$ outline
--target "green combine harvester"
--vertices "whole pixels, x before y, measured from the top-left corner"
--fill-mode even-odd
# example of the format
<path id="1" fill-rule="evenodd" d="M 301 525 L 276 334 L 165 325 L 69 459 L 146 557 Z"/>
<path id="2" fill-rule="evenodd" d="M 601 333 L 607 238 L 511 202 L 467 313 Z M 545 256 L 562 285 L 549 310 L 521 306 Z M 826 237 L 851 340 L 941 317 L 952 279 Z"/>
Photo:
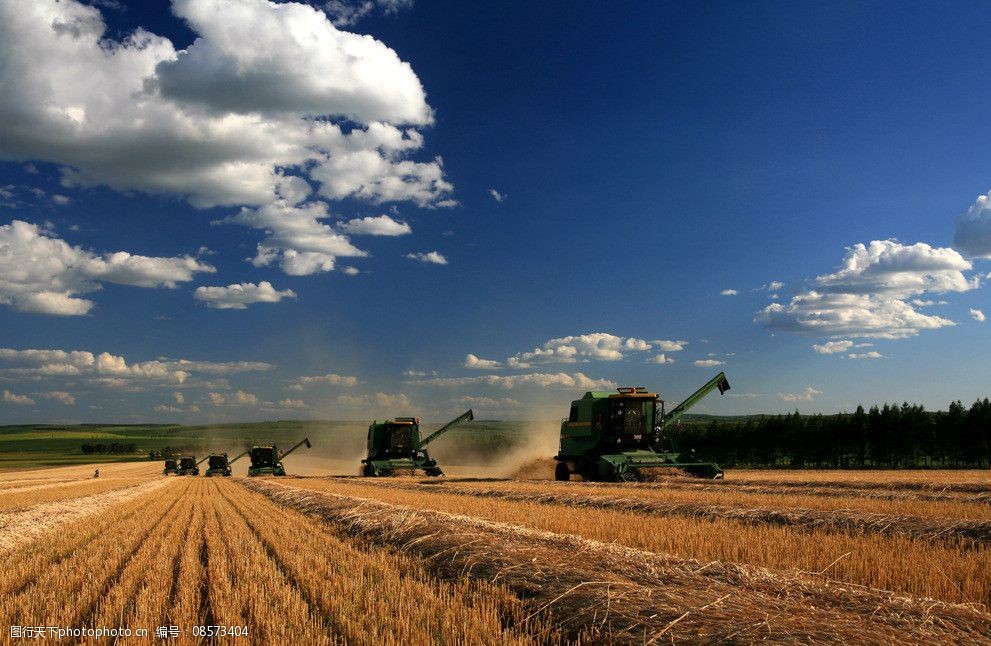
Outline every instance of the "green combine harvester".
<path id="1" fill-rule="evenodd" d="M 457 425 L 475 419 L 471 409 L 421 440 L 419 427 L 420 419 L 411 417 L 399 417 L 389 420 L 375 420 L 368 428 L 368 457 L 362 460 L 362 475 L 370 477 L 389 476 L 398 470 L 423 470 L 427 476 L 444 476 L 443 472 L 429 455 L 424 447 Z"/>
<path id="2" fill-rule="evenodd" d="M 693 452 L 679 452 L 673 439 L 665 435 L 684 413 L 711 391 L 717 389 L 722 393 L 730 389 L 725 373 L 720 373 L 669 412 L 665 412 L 664 403 L 657 394 L 647 392 L 645 388 L 620 388 L 615 392 L 588 392 L 580 399 L 572 401 L 569 418 L 562 420 L 560 448 L 554 477 L 564 482 L 573 474 L 578 474 L 588 481 L 637 481 L 642 479 L 640 470 L 650 468 L 676 468 L 699 478 L 723 478 L 723 471 L 717 464 L 697 458 Z"/>
<path id="3" fill-rule="evenodd" d="M 283 459 L 301 446 L 305 444 L 307 448 L 311 448 L 310 441 L 307 437 L 280 455 L 276 445 L 254 446 L 248 452 L 251 463 L 246 474 L 250 477 L 264 475 L 285 476 L 286 472 L 282 463 Z"/>
<path id="4" fill-rule="evenodd" d="M 167 459 L 164 464 L 163 475 L 178 474 L 178 465 L 176 459 Z"/>
<path id="5" fill-rule="evenodd" d="M 191 456 L 184 456 L 181 457 L 175 474 L 180 476 L 189 475 L 199 475 L 199 465 L 208 458 L 204 458 L 197 462 L 195 457 Z"/>
<path id="6" fill-rule="evenodd" d="M 247 455 L 249 451 L 246 450 L 234 458 L 228 460 L 228 453 L 216 454 L 211 454 L 208 458 L 208 467 L 205 473 L 205 477 L 220 476 L 228 477 L 232 475 L 231 465 L 243 456 Z"/>

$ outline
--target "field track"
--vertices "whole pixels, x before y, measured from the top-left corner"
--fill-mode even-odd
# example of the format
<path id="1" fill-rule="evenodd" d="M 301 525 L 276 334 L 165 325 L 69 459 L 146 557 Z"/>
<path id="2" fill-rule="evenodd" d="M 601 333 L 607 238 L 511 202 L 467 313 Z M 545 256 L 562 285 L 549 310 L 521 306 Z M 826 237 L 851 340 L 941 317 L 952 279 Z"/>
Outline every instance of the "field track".
<path id="1" fill-rule="evenodd" d="M 984 533 L 990 520 L 984 501 L 889 499 L 861 496 L 819 496 L 800 491 L 758 493 L 736 484 L 698 490 L 657 483 L 630 486 L 526 481 L 323 478 L 163 478 L 156 466 L 144 464 L 109 466 L 96 481 L 88 468 L 36 470 L 0 476 L 0 524 L 0 551 L 7 564 L 0 578 L 0 624 L 74 627 L 125 626 L 133 629 L 178 626 L 186 631 L 175 643 L 203 643 L 187 631 L 204 624 L 246 627 L 250 638 L 220 638 L 218 643 L 394 644 L 663 643 L 986 643 L 991 641 L 991 549 Z M 926 504 L 947 516 L 896 514 Z M 759 487 L 801 490 L 801 486 L 768 482 Z M 767 500 L 808 504 L 804 507 L 767 505 Z M 136 637 L 116 643 L 149 643 Z"/>

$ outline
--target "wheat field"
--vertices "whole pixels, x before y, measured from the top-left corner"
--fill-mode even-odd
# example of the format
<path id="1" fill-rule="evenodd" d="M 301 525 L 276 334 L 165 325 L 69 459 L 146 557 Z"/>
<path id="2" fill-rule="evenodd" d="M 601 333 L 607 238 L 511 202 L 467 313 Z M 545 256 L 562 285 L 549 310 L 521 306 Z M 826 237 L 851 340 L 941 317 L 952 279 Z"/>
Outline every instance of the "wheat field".
<path id="1" fill-rule="evenodd" d="M 164 477 L 153 464 L 107 466 L 96 481 L 89 469 L 69 468 L 0 473 L 0 548 L 6 566 L 0 575 L 1 640 L 16 643 L 10 627 L 123 628 L 113 643 L 153 643 L 157 631 L 171 643 L 439 644 L 616 643 L 983 643 L 991 641 L 991 512 L 986 474 L 978 472 L 926 479 L 910 474 L 847 473 L 733 474 L 724 483 L 675 477 L 638 485 L 480 479 L 294 477 L 276 478 Z M 81 643 L 100 643 L 92 634 L 74 637 Z"/>

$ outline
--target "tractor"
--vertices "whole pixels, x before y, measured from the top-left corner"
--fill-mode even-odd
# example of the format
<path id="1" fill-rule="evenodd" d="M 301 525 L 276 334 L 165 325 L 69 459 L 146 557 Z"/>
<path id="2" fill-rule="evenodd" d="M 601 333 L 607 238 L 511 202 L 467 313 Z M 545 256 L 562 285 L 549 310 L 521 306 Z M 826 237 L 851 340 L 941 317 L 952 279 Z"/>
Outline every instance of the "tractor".
<path id="1" fill-rule="evenodd" d="M 248 454 L 248 451 L 245 451 L 229 461 L 227 453 L 217 454 L 211 454 L 208 458 L 208 467 L 205 473 L 205 477 L 220 476 L 232 476 L 231 465 L 242 457 Z"/>
<path id="2" fill-rule="evenodd" d="M 642 387 L 618 388 L 616 392 L 588 392 L 580 399 L 572 401 L 569 418 L 562 420 L 560 446 L 554 478 L 563 481 L 569 480 L 573 473 L 588 481 L 637 481 L 642 479 L 641 469 L 656 468 L 675 468 L 699 478 L 723 478 L 723 471 L 718 465 L 695 456 L 693 450 L 686 453 L 678 450 L 673 438 L 666 435 L 682 415 L 712 390 L 718 389 L 721 394 L 730 389 L 725 373 L 720 373 L 666 414 L 665 402 Z"/>
<path id="3" fill-rule="evenodd" d="M 307 437 L 280 455 L 277 446 L 273 445 L 254 446 L 248 452 L 251 462 L 247 472 L 249 477 L 264 475 L 286 476 L 286 472 L 282 463 L 284 458 L 304 444 L 308 449 L 312 447 Z"/>
<path id="4" fill-rule="evenodd" d="M 421 440 L 419 425 L 421 420 L 411 417 L 399 417 L 388 420 L 376 420 L 369 426 L 367 443 L 368 457 L 362 461 L 362 475 L 370 477 L 391 475 L 398 470 L 423 470 L 427 476 L 444 476 L 443 472 L 429 455 L 424 447 L 457 425 L 475 419 L 471 409 Z"/>
<path id="5" fill-rule="evenodd" d="M 182 456 L 179 461 L 178 467 L 175 474 L 180 476 L 189 475 L 199 475 L 199 465 L 208 458 L 204 458 L 197 462 L 195 457 L 191 456 Z"/>
<path id="6" fill-rule="evenodd" d="M 167 459 L 164 464 L 163 475 L 176 474 L 177 476 L 178 472 L 177 461 L 174 459 Z"/>

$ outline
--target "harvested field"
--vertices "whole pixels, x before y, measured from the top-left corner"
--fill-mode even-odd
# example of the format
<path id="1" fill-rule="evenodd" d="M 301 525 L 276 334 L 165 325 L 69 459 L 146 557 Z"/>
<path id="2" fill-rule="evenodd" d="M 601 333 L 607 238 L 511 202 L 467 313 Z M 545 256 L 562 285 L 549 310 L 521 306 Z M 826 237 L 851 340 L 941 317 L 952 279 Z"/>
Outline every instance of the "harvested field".
<path id="1" fill-rule="evenodd" d="M 668 487 L 669 481 L 642 485 L 424 478 L 164 478 L 155 465 L 139 464 L 96 480 L 62 469 L 25 472 L 0 482 L 7 498 L 63 494 L 62 498 L 0 513 L 0 550 L 9 564 L 0 575 L 0 618 L 5 624 L 77 627 L 121 626 L 137 631 L 175 625 L 183 631 L 175 642 L 351 644 L 708 643 L 977 643 L 991 640 L 991 551 L 985 539 L 986 503 L 808 495 L 799 492 L 757 493 L 735 488 L 697 490 Z M 248 632 L 248 638 L 206 638 L 191 631 L 206 624 Z M 927 507 L 947 516 L 898 513 Z M 149 642 L 135 633 L 121 643 Z M 108 488 L 72 497 L 94 486 Z"/>
<path id="2" fill-rule="evenodd" d="M 557 624 L 579 628 L 600 624 L 611 642 L 651 643 L 662 638 L 712 641 L 729 640 L 805 641 L 813 636 L 826 642 L 861 637 L 866 629 L 878 643 L 901 641 L 907 635 L 939 641 L 991 637 L 991 622 L 986 614 L 967 607 L 911 600 L 873 591 L 835 588 L 768 571 L 723 563 L 704 564 L 555 533 L 528 530 L 517 526 L 483 521 L 476 518 L 396 506 L 362 498 L 297 490 L 292 485 L 249 481 L 248 487 L 334 524 L 343 524 L 352 534 L 390 545 L 400 545 L 428 560 L 440 577 L 457 579 L 467 570 L 485 579 L 498 580 L 552 614 Z M 934 609 L 942 618 L 933 622 Z"/>

